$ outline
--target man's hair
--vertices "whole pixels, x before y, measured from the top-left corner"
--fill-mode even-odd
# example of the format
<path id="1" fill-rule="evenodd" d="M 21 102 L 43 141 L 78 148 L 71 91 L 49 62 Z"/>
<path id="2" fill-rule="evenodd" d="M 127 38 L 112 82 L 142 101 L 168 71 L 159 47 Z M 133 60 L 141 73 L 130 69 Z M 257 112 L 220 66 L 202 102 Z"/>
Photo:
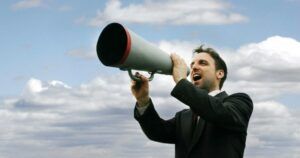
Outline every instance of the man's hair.
<path id="1" fill-rule="evenodd" d="M 202 45 L 194 50 L 193 54 L 206 53 L 208 54 L 214 59 L 215 63 L 216 70 L 222 70 L 224 71 L 224 75 L 220 82 L 219 88 L 221 89 L 227 77 L 227 67 L 225 62 L 224 61 L 216 51 L 212 48 L 206 47 L 208 48 L 204 48 L 203 49 L 204 45 Z"/>

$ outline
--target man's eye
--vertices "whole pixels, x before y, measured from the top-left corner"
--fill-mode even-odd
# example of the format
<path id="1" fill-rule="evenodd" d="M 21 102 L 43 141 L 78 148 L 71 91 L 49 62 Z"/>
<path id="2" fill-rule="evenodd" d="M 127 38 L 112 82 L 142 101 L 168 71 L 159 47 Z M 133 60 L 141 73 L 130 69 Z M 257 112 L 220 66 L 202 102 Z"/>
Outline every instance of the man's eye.
<path id="1" fill-rule="evenodd" d="M 202 65 L 207 65 L 207 62 L 203 61 L 200 61 L 199 64 Z"/>
<path id="2" fill-rule="evenodd" d="M 194 63 L 194 62 L 190 64 L 190 67 L 193 67 Z"/>

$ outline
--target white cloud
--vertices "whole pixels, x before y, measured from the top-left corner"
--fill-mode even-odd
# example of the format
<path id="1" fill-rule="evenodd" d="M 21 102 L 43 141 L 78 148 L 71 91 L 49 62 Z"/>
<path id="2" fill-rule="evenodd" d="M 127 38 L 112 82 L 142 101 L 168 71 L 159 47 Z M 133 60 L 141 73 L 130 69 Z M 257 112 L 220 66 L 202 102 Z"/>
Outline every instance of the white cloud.
<path id="1" fill-rule="evenodd" d="M 31 94 L 21 96 L 18 98 L 13 98 L 3 101 L 0 111 L 0 127 L 4 129 L 0 131 L 0 138 L 5 145 L 0 148 L 1 152 L 0 157 L 35 157 L 36 154 L 43 157 L 93 157 L 105 156 L 106 157 L 137 157 L 143 153 L 151 153 L 152 151 L 147 145 L 147 140 L 143 135 L 136 121 L 134 121 L 132 113 L 134 101 L 130 94 L 129 87 L 129 79 L 126 73 L 125 74 L 106 77 L 100 77 L 78 87 L 71 88 L 64 83 L 59 81 L 54 81 L 46 82 L 36 79 L 30 79 L 25 87 L 24 93 L 26 92 Z M 161 145 L 160 150 L 171 150 L 172 146 L 168 145 Z M 22 152 L 22 155 L 15 155 L 13 149 Z M 170 155 L 169 152 L 165 152 L 161 155 Z M 39 151 L 34 154 L 30 151 Z M 137 149 L 141 147 L 144 149 Z"/>
<path id="2" fill-rule="evenodd" d="M 64 157 L 68 157 L 72 155 L 79 157 L 86 155 L 93 157 L 99 157 L 99 155 L 109 157 L 136 157 L 145 156 L 154 157 L 163 155 L 165 157 L 174 157 L 174 146 L 155 143 L 148 140 L 142 132 L 138 124 L 133 118 L 133 112 L 134 100 L 129 91 L 129 78 L 126 73 L 113 76 L 100 77 L 78 87 L 61 86 L 65 83 L 57 81 L 44 82 L 37 79 L 31 79 L 26 87 L 29 87 L 36 83 L 38 91 L 31 91 L 32 95 L 23 96 L 5 101 L 1 107 L 0 112 L 0 123 L 3 130 L 0 133 L 0 137 L 5 145 L 2 149 L 2 156 L 12 155 L 14 149 L 23 153 L 16 157 L 33 157 L 32 152 L 27 151 L 39 150 L 38 154 L 46 158 L 53 156 Z M 293 112 L 285 104 L 270 100 L 263 101 L 254 103 L 254 110 L 249 127 L 247 145 L 246 156 L 258 158 L 270 154 L 274 151 L 280 150 L 283 153 L 288 153 L 295 156 L 300 153 L 295 152 L 294 148 L 300 145 L 299 112 Z M 170 91 L 174 85 L 171 76 L 157 75 L 155 79 L 151 83 L 151 95 L 158 111 L 164 118 L 170 118 L 178 111 L 186 107 L 170 96 Z M 292 143 L 292 145 L 282 148 L 282 147 Z M 153 153 L 154 150 L 158 152 Z"/>
<path id="3" fill-rule="evenodd" d="M 12 5 L 11 8 L 14 10 L 26 9 L 31 8 L 39 7 L 43 6 L 43 1 L 41 0 L 23 0 L 21 1 L 20 1 Z"/>
<path id="4" fill-rule="evenodd" d="M 300 63 L 299 65 L 300 57 L 300 42 L 294 39 L 286 37 L 277 36 L 273 36 L 259 43 L 254 43 L 243 46 L 233 55 L 230 57 L 229 61 L 234 68 L 238 68 L 234 75 L 236 78 L 250 81 L 259 79 L 261 81 L 270 81 L 270 80 L 278 82 L 285 81 L 293 81 L 297 82 L 300 78 L 298 74 L 300 73 Z"/>
<path id="5" fill-rule="evenodd" d="M 47 88 L 43 88 L 42 86 L 42 82 L 39 80 L 33 78 L 29 80 L 25 89 L 25 93 L 37 93 L 42 91 L 46 89 Z"/>
<path id="6" fill-rule="evenodd" d="M 161 1 L 149 0 L 142 3 L 136 4 L 130 4 L 124 7 L 120 0 L 109 0 L 103 10 L 98 11 L 97 16 L 91 19 L 88 23 L 93 26 L 97 26 L 105 24 L 114 21 L 130 23 L 139 23 L 160 24 L 183 25 L 190 25 L 213 24 L 226 24 L 242 22 L 248 21 L 246 17 L 240 14 L 230 11 L 231 5 L 227 3 L 217 0 L 210 1 L 208 0 L 173 0 Z"/>
<path id="7" fill-rule="evenodd" d="M 239 49 L 229 52 L 223 53 L 229 68 L 228 81 L 225 83 L 224 88 L 232 92 L 241 91 L 247 92 L 256 97 L 257 100 L 273 99 L 283 94 L 300 94 L 300 83 L 298 82 L 300 79 L 299 75 L 300 71 L 300 43 L 294 39 L 285 37 L 273 36 L 261 42 L 248 44 L 240 47 Z"/>
<path id="8" fill-rule="evenodd" d="M 272 157 L 287 157 L 300 156 L 299 154 L 293 150 L 300 147 L 300 140 L 298 136 L 300 128 L 298 127 L 299 121 L 299 114 L 295 113 L 292 113 L 291 109 L 288 108 L 288 106 L 282 104 L 274 101 L 266 101 L 254 103 L 254 111 L 249 125 L 247 145 L 247 154 L 257 157 L 266 157 L 272 155 Z"/>

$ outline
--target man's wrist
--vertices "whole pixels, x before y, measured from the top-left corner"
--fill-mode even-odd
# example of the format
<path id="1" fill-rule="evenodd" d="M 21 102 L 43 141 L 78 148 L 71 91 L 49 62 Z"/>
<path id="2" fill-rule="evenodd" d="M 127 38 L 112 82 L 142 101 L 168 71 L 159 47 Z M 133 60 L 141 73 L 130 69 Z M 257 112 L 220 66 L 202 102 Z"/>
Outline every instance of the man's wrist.
<path id="1" fill-rule="evenodd" d="M 175 81 L 176 83 L 176 84 L 183 79 L 187 79 L 183 77 L 182 77 L 180 78 Z"/>
<path id="2" fill-rule="evenodd" d="M 137 102 L 137 103 L 139 107 L 143 107 L 149 105 L 150 101 L 150 97 L 148 97 L 150 96 L 146 97 L 142 99 L 138 99 Z"/>

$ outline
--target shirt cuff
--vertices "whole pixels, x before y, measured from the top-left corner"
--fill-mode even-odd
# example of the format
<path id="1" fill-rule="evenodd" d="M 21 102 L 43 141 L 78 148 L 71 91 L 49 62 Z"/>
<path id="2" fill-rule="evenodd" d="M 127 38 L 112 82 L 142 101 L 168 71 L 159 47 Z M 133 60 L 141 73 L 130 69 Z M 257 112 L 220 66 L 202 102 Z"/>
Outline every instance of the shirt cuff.
<path id="1" fill-rule="evenodd" d="M 150 101 L 147 105 L 140 107 L 141 106 L 136 106 L 137 110 L 140 115 L 143 115 L 147 108 L 149 107 L 150 103 Z"/>

